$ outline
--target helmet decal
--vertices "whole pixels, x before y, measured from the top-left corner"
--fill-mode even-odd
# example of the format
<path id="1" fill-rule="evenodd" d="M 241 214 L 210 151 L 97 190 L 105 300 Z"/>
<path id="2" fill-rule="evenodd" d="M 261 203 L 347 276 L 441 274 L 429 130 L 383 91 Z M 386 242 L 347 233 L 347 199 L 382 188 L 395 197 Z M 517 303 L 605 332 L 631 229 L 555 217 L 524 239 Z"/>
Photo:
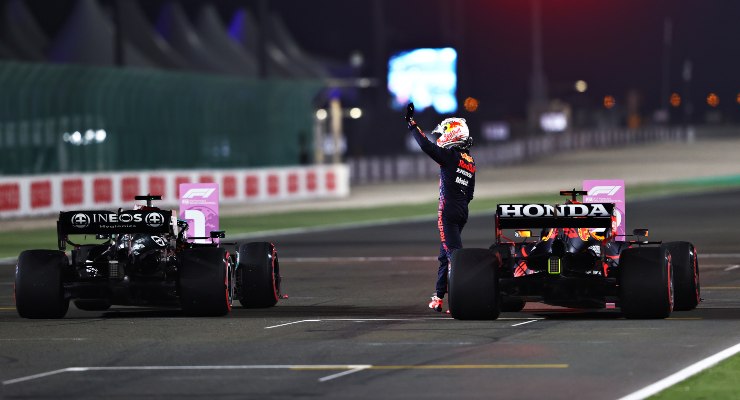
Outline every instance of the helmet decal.
<path id="1" fill-rule="evenodd" d="M 433 132 L 441 135 L 436 142 L 439 147 L 447 148 L 459 145 L 464 145 L 467 141 L 469 137 L 469 130 L 464 118 L 447 118 L 438 125 Z"/>

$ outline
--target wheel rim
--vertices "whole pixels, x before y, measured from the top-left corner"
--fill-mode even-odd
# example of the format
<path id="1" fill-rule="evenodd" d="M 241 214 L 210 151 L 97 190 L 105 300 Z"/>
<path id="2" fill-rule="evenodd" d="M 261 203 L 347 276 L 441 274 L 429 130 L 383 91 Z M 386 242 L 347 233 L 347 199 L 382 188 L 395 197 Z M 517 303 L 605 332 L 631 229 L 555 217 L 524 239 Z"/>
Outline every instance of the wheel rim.
<path id="1" fill-rule="evenodd" d="M 233 302 L 234 291 L 233 278 L 233 269 L 231 261 L 230 256 L 227 251 L 225 258 L 225 275 L 224 280 L 225 288 L 225 292 L 227 311 L 231 311 Z"/>
<path id="2" fill-rule="evenodd" d="M 272 248 L 271 259 L 271 272 L 273 292 L 276 300 L 280 299 L 279 298 L 280 288 L 280 283 L 277 275 L 278 275 L 277 268 L 279 268 L 279 264 L 278 262 L 276 249 L 273 244 Z"/>
<path id="3" fill-rule="evenodd" d="M 694 282 L 695 292 L 697 305 L 701 301 L 700 293 L 700 281 L 698 263 L 698 257 L 696 249 L 692 245 L 689 252 L 691 258 Z"/>
<path id="4" fill-rule="evenodd" d="M 670 253 L 667 253 L 666 258 L 667 269 L 668 275 L 668 290 L 669 312 L 673 311 L 674 305 L 674 294 L 673 273 L 672 258 Z"/>

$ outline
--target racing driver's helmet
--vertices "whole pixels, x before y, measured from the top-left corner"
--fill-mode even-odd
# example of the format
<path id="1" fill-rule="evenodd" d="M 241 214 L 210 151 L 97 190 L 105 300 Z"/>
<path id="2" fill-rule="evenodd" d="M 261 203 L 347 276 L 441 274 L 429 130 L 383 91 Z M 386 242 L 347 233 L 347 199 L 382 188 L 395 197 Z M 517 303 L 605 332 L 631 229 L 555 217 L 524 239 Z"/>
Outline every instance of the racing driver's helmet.
<path id="1" fill-rule="evenodd" d="M 470 141 L 469 129 L 464 118 L 453 118 L 444 119 L 432 132 L 440 135 L 436 142 L 437 145 L 442 148 L 459 147 L 465 148 L 470 147 Z"/>

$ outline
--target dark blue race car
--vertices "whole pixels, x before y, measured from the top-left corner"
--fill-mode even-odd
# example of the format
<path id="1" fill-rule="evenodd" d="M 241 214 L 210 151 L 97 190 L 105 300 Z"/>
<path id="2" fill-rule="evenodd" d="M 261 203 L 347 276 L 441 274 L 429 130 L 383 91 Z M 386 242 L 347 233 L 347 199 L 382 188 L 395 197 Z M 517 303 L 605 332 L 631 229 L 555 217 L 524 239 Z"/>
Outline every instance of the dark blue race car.
<path id="1" fill-rule="evenodd" d="M 280 276 L 277 252 L 273 244 L 267 242 L 235 243 L 219 242 L 225 236 L 223 231 L 210 232 L 210 241 L 195 244 L 194 239 L 209 239 L 187 237 L 187 222 L 175 219 L 172 211 L 152 206 L 152 200 L 161 200 L 160 196 L 136 196 L 136 200 L 146 201 L 146 206 L 138 209 L 111 211 L 69 211 L 60 213 L 57 225 L 58 250 L 35 249 L 23 251 L 18 258 L 15 277 L 15 295 L 17 311 L 22 318 L 61 318 L 66 315 L 71 299 L 80 310 L 105 311 L 113 305 L 142 306 L 179 306 L 187 315 L 208 316 L 225 315 L 231 311 L 233 298 L 237 298 L 244 307 L 273 307 L 280 297 Z M 76 244 L 71 238 L 93 238 L 98 242 L 90 244 Z M 72 246 L 71 252 L 66 253 L 67 244 Z"/>

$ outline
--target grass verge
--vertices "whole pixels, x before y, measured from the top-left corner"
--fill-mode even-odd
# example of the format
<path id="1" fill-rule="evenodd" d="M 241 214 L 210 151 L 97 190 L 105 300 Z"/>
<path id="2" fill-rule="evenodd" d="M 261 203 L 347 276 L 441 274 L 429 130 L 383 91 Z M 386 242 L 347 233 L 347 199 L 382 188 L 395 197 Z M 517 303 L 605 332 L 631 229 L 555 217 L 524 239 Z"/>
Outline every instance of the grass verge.
<path id="1" fill-rule="evenodd" d="M 655 395 L 650 397 L 651 400 L 678 400 L 719 399 L 734 399 L 738 398 L 738 388 L 737 377 L 740 376 L 740 356 L 736 355 L 706 370 L 662 391 Z"/>

